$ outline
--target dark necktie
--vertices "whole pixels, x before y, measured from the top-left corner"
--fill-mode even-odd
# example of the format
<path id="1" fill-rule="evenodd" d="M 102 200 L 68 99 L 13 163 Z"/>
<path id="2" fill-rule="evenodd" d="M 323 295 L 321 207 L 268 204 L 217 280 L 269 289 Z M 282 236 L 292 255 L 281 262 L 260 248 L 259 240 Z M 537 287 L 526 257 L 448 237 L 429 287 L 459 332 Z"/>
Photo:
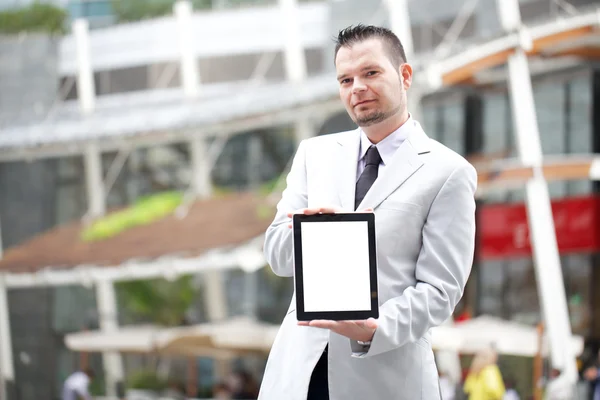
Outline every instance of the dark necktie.
<path id="1" fill-rule="evenodd" d="M 365 167 L 356 184 L 355 197 L 355 211 L 372 185 L 377 178 L 379 165 L 381 162 L 380 154 L 375 146 L 370 146 L 365 155 Z"/>

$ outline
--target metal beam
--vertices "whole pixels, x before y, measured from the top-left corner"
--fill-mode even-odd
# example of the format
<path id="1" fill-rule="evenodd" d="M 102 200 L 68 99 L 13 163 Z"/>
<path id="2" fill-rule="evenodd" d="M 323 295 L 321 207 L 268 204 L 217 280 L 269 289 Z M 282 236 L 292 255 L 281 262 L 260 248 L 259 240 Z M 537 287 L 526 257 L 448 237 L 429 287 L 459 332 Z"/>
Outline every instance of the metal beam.
<path id="1" fill-rule="evenodd" d="M 129 146 L 133 149 L 175 143 L 185 142 L 195 135 L 199 135 L 205 138 L 224 135 L 229 136 L 263 128 L 292 123 L 300 119 L 333 115 L 343 110 L 343 106 L 338 97 L 332 97 L 301 106 L 258 115 L 254 115 L 193 128 L 174 131 L 165 131 L 147 132 L 127 137 L 109 138 L 104 138 L 100 141 L 90 140 L 69 143 L 59 142 L 50 145 L 15 148 L 0 148 L 0 162 L 54 158 L 84 154 L 88 144 L 94 143 L 98 150 L 102 152 L 116 151 L 125 146 Z"/>
<path id="2" fill-rule="evenodd" d="M 8 289 L 38 287 L 52 287 L 74 285 L 82 285 L 86 287 L 92 287 L 97 281 L 110 281 L 114 282 L 160 278 L 174 279 L 178 276 L 189 274 L 195 274 L 214 269 L 221 270 L 240 268 L 244 271 L 255 271 L 266 265 L 262 253 L 263 235 L 249 241 L 234 248 L 228 247 L 212 250 L 196 257 L 165 258 L 144 262 L 126 262 L 120 265 L 110 266 L 84 265 L 68 268 L 50 267 L 31 273 L 4 273 L 4 281 Z"/>

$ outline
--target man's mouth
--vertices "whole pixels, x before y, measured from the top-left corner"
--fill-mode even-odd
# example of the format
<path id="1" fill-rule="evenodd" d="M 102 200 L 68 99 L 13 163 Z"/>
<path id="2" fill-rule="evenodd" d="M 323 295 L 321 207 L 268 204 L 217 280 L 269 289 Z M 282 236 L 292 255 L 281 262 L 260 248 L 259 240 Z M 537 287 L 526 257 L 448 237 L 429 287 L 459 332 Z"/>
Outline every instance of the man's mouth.
<path id="1" fill-rule="evenodd" d="M 374 101 L 375 100 L 365 100 L 355 103 L 354 107 Z"/>

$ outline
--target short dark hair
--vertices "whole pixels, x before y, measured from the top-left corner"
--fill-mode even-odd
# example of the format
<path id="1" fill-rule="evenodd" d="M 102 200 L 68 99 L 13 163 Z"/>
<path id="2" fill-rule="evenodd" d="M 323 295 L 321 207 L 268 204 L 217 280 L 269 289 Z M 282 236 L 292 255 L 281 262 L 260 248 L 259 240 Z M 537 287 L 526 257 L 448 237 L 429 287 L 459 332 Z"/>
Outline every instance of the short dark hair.
<path id="1" fill-rule="evenodd" d="M 336 40 L 336 44 L 334 58 L 334 64 L 338 52 L 341 47 L 350 47 L 355 44 L 370 39 L 376 38 L 381 40 L 385 46 L 391 62 L 398 68 L 401 64 L 407 62 L 404 48 L 399 38 L 390 30 L 386 28 L 370 25 L 365 25 L 359 24 L 345 28 L 340 31 Z"/>

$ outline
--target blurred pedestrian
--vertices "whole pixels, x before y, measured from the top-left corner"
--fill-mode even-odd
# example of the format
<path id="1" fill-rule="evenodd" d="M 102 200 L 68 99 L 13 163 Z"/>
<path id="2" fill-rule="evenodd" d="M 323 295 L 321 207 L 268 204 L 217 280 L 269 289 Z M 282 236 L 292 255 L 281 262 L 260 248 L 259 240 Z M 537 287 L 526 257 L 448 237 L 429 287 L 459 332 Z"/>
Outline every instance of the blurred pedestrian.
<path id="1" fill-rule="evenodd" d="M 228 382 L 228 386 L 232 392 L 232 399 L 241 400 L 253 400 L 257 399 L 258 395 L 258 384 L 249 372 L 242 370 L 234 373 L 229 377 Z"/>
<path id="2" fill-rule="evenodd" d="M 232 400 L 232 394 L 231 390 L 227 384 L 223 382 L 220 382 L 213 386 L 212 393 L 212 397 L 216 400 Z"/>
<path id="3" fill-rule="evenodd" d="M 545 400 L 571 400 L 573 397 L 573 385 L 569 381 L 566 375 L 562 373 L 560 369 L 553 368 L 550 374 L 550 378 L 546 387 L 545 394 Z"/>
<path id="4" fill-rule="evenodd" d="M 456 394 L 456 386 L 454 383 L 446 373 L 440 370 L 439 375 L 439 379 L 441 398 L 443 400 L 455 400 Z"/>
<path id="5" fill-rule="evenodd" d="M 589 367 L 585 370 L 583 375 L 586 380 L 590 382 L 593 386 L 593 400 L 600 400 L 600 370 L 596 361 L 596 366 Z M 600 359 L 600 351 L 598 356 Z"/>
<path id="6" fill-rule="evenodd" d="M 497 354 L 494 349 L 488 348 L 476 354 L 473 360 L 463 388 L 468 397 L 468 400 L 502 400 L 505 393 L 505 388 L 501 373 L 497 365 Z"/>
<path id="7" fill-rule="evenodd" d="M 76 372 L 70 375 L 65 381 L 63 387 L 62 400 L 77 400 L 81 399 L 86 400 L 91 400 L 92 398 L 89 392 L 89 386 L 95 376 L 93 370 L 89 369 L 84 369 L 86 370 Z"/>
<path id="8" fill-rule="evenodd" d="M 506 378 L 504 382 L 505 387 L 506 391 L 504 395 L 503 400 L 520 400 L 520 397 L 516 389 L 516 385 L 513 379 L 511 378 Z"/>

